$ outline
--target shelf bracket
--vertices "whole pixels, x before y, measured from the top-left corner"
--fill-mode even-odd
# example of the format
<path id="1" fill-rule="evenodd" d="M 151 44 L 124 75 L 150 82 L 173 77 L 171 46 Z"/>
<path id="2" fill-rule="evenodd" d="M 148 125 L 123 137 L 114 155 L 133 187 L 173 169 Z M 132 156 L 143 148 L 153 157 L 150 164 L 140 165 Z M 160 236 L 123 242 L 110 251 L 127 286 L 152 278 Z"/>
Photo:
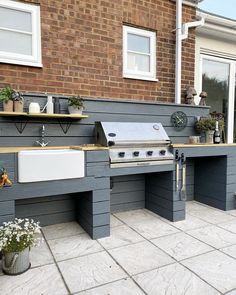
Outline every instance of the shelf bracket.
<path id="1" fill-rule="evenodd" d="M 15 120 L 14 124 L 17 130 L 20 134 L 22 134 L 28 122 L 28 118 L 27 120 L 19 122 L 16 122 Z"/>
<path id="2" fill-rule="evenodd" d="M 69 131 L 71 124 L 72 126 L 72 121 L 66 122 L 58 120 L 58 122 L 64 134 L 68 134 L 66 133 Z"/>

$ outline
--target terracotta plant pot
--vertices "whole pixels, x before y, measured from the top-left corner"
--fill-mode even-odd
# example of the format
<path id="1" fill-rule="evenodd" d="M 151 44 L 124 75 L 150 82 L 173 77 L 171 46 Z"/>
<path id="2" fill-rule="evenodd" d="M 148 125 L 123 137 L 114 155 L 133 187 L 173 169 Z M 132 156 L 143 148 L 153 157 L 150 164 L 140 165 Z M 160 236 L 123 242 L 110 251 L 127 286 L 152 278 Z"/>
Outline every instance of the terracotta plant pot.
<path id="1" fill-rule="evenodd" d="M 8 100 L 8 102 L 3 102 L 3 111 L 8 112 L 13 112 L 13 101 L 12 100 Z"/>
<path id="2" fill-rule="evenodd" d="M 23 112 L 23 109 L 24 105 L 22 101 L 14 101 L 14 112 Z"/>

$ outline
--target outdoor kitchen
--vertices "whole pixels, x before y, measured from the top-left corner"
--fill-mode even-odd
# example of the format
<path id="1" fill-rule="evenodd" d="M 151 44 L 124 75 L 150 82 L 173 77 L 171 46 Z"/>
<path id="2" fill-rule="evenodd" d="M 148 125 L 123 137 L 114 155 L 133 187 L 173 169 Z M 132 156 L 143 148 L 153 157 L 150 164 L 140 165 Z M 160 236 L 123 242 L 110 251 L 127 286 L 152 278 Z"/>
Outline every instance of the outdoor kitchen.
<path id="1" fill-rule="evenodd" d="M 20 135 L 16 134 L 18 125 L 22 123 L 23 118 L 12 118 L 2 117 L 1 122 L 8 125 L 12 133 L 17 135 L 17 141 L 13 141 L 6 133 L 1 149 L 1 158 L 12 182 L 12 186 L 4 186 L 1 201 L 1 221 L 9 220 L 15 217 L 27 217 L 30 211 L 32 218 L 37 218 L 44 225 L 77 220 L 93 239 L 110 236 L 110 213 L 145 208 L 171 221 L 184 220 L 186 214 L 185 205 L 186 201 L 194 199 L 222 210 L 235 209 L 234 194 L 236 188 L 233 180 L 234 176 L 235 148 L 233 144 L 188 144 L 190 136 L 196 135 L 194 128 L 197 116 L 207 116 L 209 109 L 204 106 L 199 106 L 138 102 L 87 99 L 85 113 L 87 117 L 79 122 L 73 122 L 66 134 L 58 126 L 57 121 L 41 118 L 28 120 L 26 128 Z M 49 160 L 40 160 L 34 165 L 34 158 L 30 161 L 36 176 L 40 161 L 43 170 L 49 163 L 48 173 L 50 167 L 56 167 L 57 163 L 50 165 L 52 155 L 58 157 L 64 152 L 71 156 L 70 150 L 81 151 L 84 155 L 84 168 L 77 174 L 69 179 L 63 176 L 38 180 L 21 180 L 21 160 L 17 160 L 22 155 L 33 156 L 38 149 L 31 143 L 40 140 L 41 125 L 44 125 L 44 137 L 51 142 L 37 157 L 44 157 L 49 152 Z M 182 113 L 187 116 L 186 126 L 176 129 L 171 118 L 177 113 L 178 117 Z M 25 97 L 28 104 L 38 100 L 37 96 L 30 95 Z M 59 165 L 55 171 L 66 171 L 62 160 Z M 60 99 L 63 112 L 67 108 L 66 99 Z M 40 97 L 41 104 L 47 98 Z M 53 206 L 48 207 L 48 201 L 52 202 Z M 40 172 L 45 177 L 46 173 Z M 72 161 L 76 160 L 73 155 Z"/>

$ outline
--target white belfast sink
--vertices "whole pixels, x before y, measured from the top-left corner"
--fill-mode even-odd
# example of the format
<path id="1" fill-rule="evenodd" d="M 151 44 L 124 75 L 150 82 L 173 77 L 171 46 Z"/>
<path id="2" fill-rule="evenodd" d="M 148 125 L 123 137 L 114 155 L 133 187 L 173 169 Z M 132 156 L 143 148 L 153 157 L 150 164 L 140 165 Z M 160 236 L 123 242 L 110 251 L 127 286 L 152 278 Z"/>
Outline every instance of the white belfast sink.
<path id="1" fill-rule="evenodd" d="M 84 151 L 72 150 L 73 149 L 53 150 L 48 150 L 28 150 L 18 152 L 18 182 L 23 183 L 55 180 L 64 179 L 80 178 L 84 177 Z"/>

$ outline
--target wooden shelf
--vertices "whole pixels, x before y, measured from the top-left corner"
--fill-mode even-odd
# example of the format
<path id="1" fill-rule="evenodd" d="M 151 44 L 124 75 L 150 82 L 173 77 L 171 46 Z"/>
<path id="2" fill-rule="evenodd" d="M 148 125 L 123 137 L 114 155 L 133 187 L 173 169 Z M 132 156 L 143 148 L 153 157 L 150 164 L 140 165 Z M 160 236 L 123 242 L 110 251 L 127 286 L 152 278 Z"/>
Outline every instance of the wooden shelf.
<path id="1" fill-rule="evenodd" d="M 0 111 L 0 116 L 11 117 L 13 117 L 20 120 L 20 123 L 15 122 L 15 126 L 20 134 L 22 134 L 29 120 L 29 118 L 40 118 L 57 119 L 60 126 L 64 133 L 65 134 L 67 133 L 72 123 L 72 120 L 79 120 L 84 119 L 89 117 L 87 115 L 73 114 L 55 114 L 39 113 L 35 113 L 31 114 L 26 112 L 6 112 Z"/>
<path id="2" fill-rule="evenodd" d="M 0 111 L 0 116 L 10 116 L 17 117 L 21 116 L 26 117 L 46 118 L 56 118 L 61 119 L 65 118 L 72 119 L 78 119 L 76 120 L 87 118 L 89 117 L 87 115 L 71 114 L 56 114 L 38 113 L 34 113 L 32 114 L 24 112 L 6 112 Z"/>

